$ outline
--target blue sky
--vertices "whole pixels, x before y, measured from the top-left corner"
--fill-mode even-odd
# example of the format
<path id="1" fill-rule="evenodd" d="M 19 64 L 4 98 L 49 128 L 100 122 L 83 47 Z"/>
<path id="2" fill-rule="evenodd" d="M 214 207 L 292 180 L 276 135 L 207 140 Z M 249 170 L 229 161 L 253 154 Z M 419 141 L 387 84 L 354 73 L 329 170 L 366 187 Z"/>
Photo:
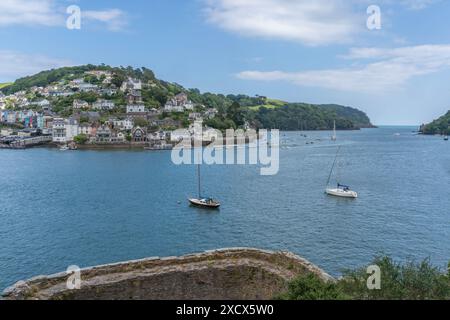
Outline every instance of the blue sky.
<path id="1" fill-rule="evenodd" d="M 93 63 L 152 68 L 159 78 L 202 90 L 218 93 L 242 93 L 252 95 L 259 94 L 294 102 L 325 103 L 337 103 L 356 107 L 367 112 L 375 124 L 418 124 L 432 120 L 450 109 L 450 23 L 450 1 L 442 0 L 233 0 L 135 0 L 131 1 L 43 0 L 1 0 L 0 8 L 0 82 L 8 81 L 52 67 Z M 71 5 L 78 5 L 82 11 L 81 30 L 66 29 L 66 8 Z M 381 30 L 369 30 L 366 26 L 368 5 L 377 5 L 381 10 Z"/>

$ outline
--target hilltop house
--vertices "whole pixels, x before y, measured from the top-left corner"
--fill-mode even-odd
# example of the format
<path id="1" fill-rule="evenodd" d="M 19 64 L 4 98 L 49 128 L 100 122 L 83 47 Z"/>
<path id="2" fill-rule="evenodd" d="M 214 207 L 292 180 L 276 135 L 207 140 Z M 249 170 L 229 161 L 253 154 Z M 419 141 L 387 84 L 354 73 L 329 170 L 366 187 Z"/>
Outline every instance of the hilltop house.
<path id="1" fill-rule="evenodd" d="M 50 107 L 50 102 L 46 99 L 45 99 L 38 101 L 33 103 L 33 104 L 38 106 L 42 108 Z"/>
<path id="2" fill-rule="evenodd" d="M 189 99 L 188 101 L 188 97 L 186 93 L 183 92 L 178 94 L 173 98 L 167 101 L 164 107 L 164 111 L 167 112 L 183 112 L 186 110 L 192 110 L 194 109 L 194 105 Z"/>
<path id="3" fill-rule="evenodd" d="M 78 87 L 81 92 L 89 92 L 96 91 L 98 88 L 98 86 L 93 84 L 87 83 L 83 83 L 78 86 Z"/>
<path id="4" fill-rule="evenodd" d="M 116 107 L 115 106 L 114 102 L 108 100 L 100 99 L 93 104 L 93 109 L 100 110 L 112 110 Z"/>
<path id="5" fill-rule="evenodd" d="M 210 108 L 206 110 L 204 114 L 205 118 L 210 119 L 211 119 L 217 116 L 218 112 L 218 110 L 214 108 Z"/>
<path id="6" fill-rule="evenodd" d="M 121 88 L 119 89 L 123 92 L 129 91 L 132 90 L 142 90 L 142 83 L 140 80 L 129 77 L 126 81 L 123 82 Z"/>
<path id="7" fill-rule="evenodd" d="M 137 105 L 127 105 L 127 114 L 140 113 L 145 113 L 146 111 L 145 106 L 141 104 Z"/>
<path id="8" fill-rule="evenodd" d="M 83 100 L 81 100 L 75 99 L 73 102 L 73 109 L 75 110 L 89 108 L 89 103 Z"/>

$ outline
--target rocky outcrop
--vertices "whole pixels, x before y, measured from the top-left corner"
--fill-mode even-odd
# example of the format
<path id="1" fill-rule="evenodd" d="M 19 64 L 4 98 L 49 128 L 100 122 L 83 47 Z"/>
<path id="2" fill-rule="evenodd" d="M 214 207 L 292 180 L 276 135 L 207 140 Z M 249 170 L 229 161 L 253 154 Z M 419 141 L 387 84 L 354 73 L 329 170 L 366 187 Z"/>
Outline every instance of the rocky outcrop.
<path id="1" fill-rule="evenodd" d="M 178 257 L 158 258 L 151 258 L 93 267 L 81 270 L 81 289 L 68 290 L 67 281 L 70 275 L 66 273 L 37 277 L 26 281 L 22 281 L 5 290 L 3 294 L 3 299 L 11 300 L 34 299 L 40 300 L 57 299 L 83 300 L 100 299 L 106 300 L 155 299 L 182 299 L 193 300 L 216 299 L 224 300 L 231 299 L 246 300 L 271 299 L 276 294 L 285 289 L 288 281 L 301 274 L 314 273 L 325 281 L 334 281 L 333 278 L 314 265 L 298 256 L 287 252 L 276 252 L 246 248 L 234 248 L 210 251 Z"/>

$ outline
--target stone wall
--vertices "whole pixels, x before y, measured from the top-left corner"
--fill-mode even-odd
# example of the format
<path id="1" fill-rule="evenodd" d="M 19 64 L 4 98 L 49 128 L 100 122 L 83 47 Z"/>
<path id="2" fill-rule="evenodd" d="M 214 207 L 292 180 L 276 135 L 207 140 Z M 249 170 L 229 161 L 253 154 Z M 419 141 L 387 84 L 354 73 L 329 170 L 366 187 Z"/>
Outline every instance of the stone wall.
<path id="1" fill-rule="evenodd" d="M 245 300 L 271 299 L 275 295 L 286 288 L 287 282 L 299 274 L 313 273 L 326 281 L 334 281 L 333 278 L 314 265 L 294 254 L 285 252 L 276 252 L 247 248 L 236 248 L 210 251 L 178 257 L 158 258 L 151 258 L 93 267 L 81 270 L 81 288 L 77 290 L 67 290 L 66 282 L 69 276 L 65 273 L 36 277 L 25 282 L 21 281 L 3 292 L 3 299 L 11 300 L 32 299 L 84 299 L 120 300 L 141 299 L 177 299 L 198 300 L 213 299 L 226 300 L 230 299 Z"/>

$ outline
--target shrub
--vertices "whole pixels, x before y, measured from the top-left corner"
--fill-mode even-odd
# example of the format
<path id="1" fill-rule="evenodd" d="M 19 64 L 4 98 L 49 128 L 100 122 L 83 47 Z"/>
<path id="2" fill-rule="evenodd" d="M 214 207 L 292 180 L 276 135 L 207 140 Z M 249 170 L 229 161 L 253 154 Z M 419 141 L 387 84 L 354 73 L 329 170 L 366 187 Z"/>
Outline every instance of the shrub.
<path id="1" fill-rule="evenodd" d="M 313 274 L 309 274 L 307 275 L 303 275 L 298 277 L 288 284 L 288 291 L 279 295 L 275 298 L 282 300 L 342 300 L 347 298 L 342 292 L 338 285 L 332 282 L 326 282 L 321 279 L 317 276 Z"/>
<path id="2" fill-rule="evenodd" d="M 398 263 L 388 256 L 381 255 L 374 258 L 370 265 L 377 265 L 381 271 L 381 290 L 369 290 L 367 287 L 367 280 L 369 276 L 366 267 L 345 271 L 343 277 L 335 283 L 331 282 L 325 282 L 314 275 L 300 276 L 289 283 L 287 292 L 283 293 L 276 297 L 277 299 L 290 300 L 340 300 L 344 299 L 363 300 L 439 300 L 450 299 L 450 262 L 449 269 L 446 274 L 431 264 L 429 258 L 418 263 L 411 261 L 404 263 Z"/>
<path id="3" fill-rule="evenodd" d="M 450 299 L 450 282 L 449 275 L 444 273 L 438 268 L 432 265 L 428 258 L 419 263 L 408 261 L 403 264 L 394 261 L 391 257 L 385 256 L 377 256 L 370 265 L 376 265 L 380 267 L 381 271 L 381 290 L 368 290 L 366 284 L 368 275 L 365 268 L 345 272 L 343 278 L 339 281 L 339 285 L 342 291 L 355 299 L 392 300 L 421 300 L 444 299 Z"/>

